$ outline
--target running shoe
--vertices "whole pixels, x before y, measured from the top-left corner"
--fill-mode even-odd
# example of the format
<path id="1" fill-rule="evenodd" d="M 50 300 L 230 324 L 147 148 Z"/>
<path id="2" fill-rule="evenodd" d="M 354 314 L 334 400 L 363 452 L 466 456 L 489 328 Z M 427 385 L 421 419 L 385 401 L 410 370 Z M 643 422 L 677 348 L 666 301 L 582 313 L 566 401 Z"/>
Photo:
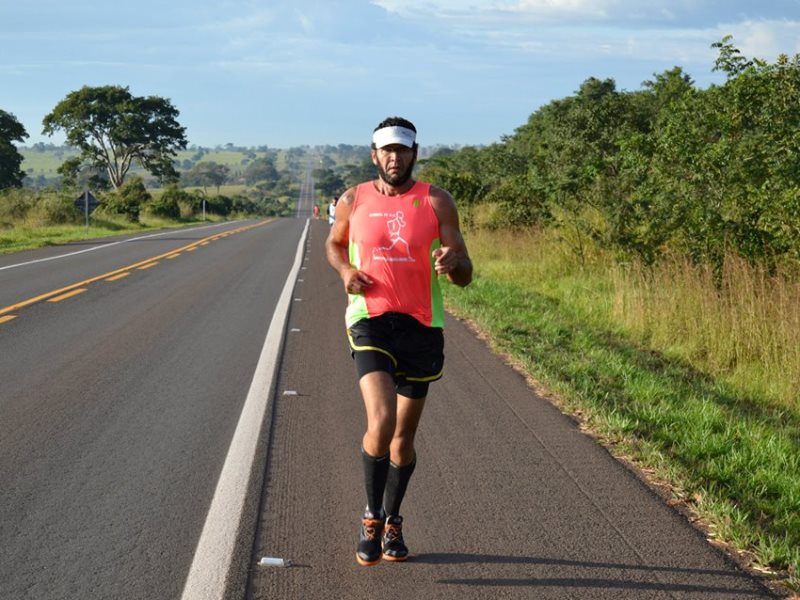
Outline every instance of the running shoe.
<path id="1" fill-rule="evenodd" d="M 384 526 L 384 519 L 383 515 L 375 515 L 368 510 L 366 510 L 362 519 L 362 524 L 360 530 L 359 542 L 356 554 L 356 558 L 359 564 L 363 566 L 371 566 L 380 562 L 382 553 L 381 542 Z"/>
<path id="2" fill-rule="evenodd" d="M 408 556 L 408 549 L 405 545 L 402 533 L 403 518 L 399 516 L 391 516 L 387 518 L 383 533 L 383 558 L 390 561 L 405 561 Z"/>

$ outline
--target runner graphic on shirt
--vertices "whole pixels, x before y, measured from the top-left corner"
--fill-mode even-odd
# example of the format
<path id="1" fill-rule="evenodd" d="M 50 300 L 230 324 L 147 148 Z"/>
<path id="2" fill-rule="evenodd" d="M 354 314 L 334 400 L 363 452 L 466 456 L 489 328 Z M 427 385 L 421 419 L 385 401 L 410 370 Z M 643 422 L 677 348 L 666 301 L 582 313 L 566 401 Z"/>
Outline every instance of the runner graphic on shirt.
<path id="1" fill-rule="evenodd" d="M 398 211 L 385 216 L 394 217 L 395 218 L 387 220 L 387 225 L 391 244 L 387 247 L 378 247 L 374 248 L 372 254 L 373 260 L 382 260 L 392 262 L 414 262 L 414 258 L 411 255 L 408 242 L 401 235 L 401 229 L 405 228 L 406 224 L 403 211 Z"/>

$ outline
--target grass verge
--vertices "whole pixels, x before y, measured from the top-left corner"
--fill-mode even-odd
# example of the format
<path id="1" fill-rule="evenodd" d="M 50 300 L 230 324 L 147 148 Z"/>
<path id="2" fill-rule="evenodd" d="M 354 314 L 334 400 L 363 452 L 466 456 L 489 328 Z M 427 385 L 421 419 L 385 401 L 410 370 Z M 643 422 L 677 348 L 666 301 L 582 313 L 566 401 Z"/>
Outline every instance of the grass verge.
<path id="1" fill-rule="evenodd" d="M 31 225 L 18 225 L 5 229 L 0 229 L 0 254 L 5 254 L 82 240 L 99 238 L 128 233 L 142 232 L 156 229 L 185 227 L 202 223 L 202 220 L 195 220 L 179 222 L 172 220 L 149 218 L 137 223 L 128 222 L 122 219 L 118 221 L 107 220 L 93 221 L 88 229 L 83 225 L 55 225 L 49 226 Z"/>
<path id="2" fill-rule="evenodd" d="M 725 378 L 714 376 L 687 359 L 646 346 L 614 318 L 616 299 L 615 274 L 605 268 L 580 268 L 555 246 L 536 244 L 521 237 L 466 236 L 476 268 L 474 283 L 463 291 L 444 286 L 448 309 L 476 324 L 498 350 L 511 357 L 530 376 L 554 394 L 565 411 L 580 415 L 584 424 L 619 456 L 630 459 L 651 476 L 670 485 L 673 503 L 681 505 L 697 516 L 711 539 L 738 551 L 752 566 L 791 590 L 800 591 L 800 416 L 795 405 L 782 405 L 747 393 Z"/>

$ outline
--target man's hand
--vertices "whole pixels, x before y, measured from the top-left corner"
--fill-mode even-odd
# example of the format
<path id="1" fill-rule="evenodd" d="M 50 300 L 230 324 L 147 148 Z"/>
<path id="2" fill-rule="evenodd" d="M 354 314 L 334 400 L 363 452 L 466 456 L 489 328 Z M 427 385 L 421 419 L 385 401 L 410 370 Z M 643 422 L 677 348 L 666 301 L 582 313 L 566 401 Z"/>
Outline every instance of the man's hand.
<path id="1" fill-rule="evenodd" d="M 345 289 L 348 294 L 360 294 L 373 285 L 373 280 L 365 273 L 354 268 L 347 270 L 342 277 Z"/>
<path id="2" fill-rule="evenodd" d="M 460 258 L 459 253 L 450 247 L 442 246 L 433 251 L 432 256 L 434 259 L 434 265 L 437 275 L 448 274 L 453 272 L 458 266 Z"/>

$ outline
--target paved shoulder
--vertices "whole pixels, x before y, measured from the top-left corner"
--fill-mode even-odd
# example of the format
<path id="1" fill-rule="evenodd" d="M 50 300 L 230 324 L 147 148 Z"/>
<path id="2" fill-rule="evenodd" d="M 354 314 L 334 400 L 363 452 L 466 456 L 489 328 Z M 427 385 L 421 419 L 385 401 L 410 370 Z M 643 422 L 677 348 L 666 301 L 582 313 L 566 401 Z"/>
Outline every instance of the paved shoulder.
<path id="1" fill-rule="evenodd" d="M 269 458 L 247 597 L 251 599 L 282 598 L 637 598 L 770 598 L 762 584 L 740 570 L 593 440 L 580 432 L 573 422 L 529 388 L 523 378 L 490 351 L 463 323 L 451 318 L 446 323 L 446 373 L 443 380 L 433 384 L 418 435 L 418 466 L 404 504 L 404 533 L 412 555 L 406 564 L 385 563 L 369 568 L 359 567 L 354 559 L 359 514 L 365 504 L 359 447 L 365 421 L 343 328 L 344 296 L 340 281 L 325 261 L 323 244 L 328 225 L 314 221 L 310 237 L 308 259 L 296 291 L 284 358 L 275 398 Z M 295 562 L 290 569 L 258 567 L 260 556 L 287 557 Z"/>

